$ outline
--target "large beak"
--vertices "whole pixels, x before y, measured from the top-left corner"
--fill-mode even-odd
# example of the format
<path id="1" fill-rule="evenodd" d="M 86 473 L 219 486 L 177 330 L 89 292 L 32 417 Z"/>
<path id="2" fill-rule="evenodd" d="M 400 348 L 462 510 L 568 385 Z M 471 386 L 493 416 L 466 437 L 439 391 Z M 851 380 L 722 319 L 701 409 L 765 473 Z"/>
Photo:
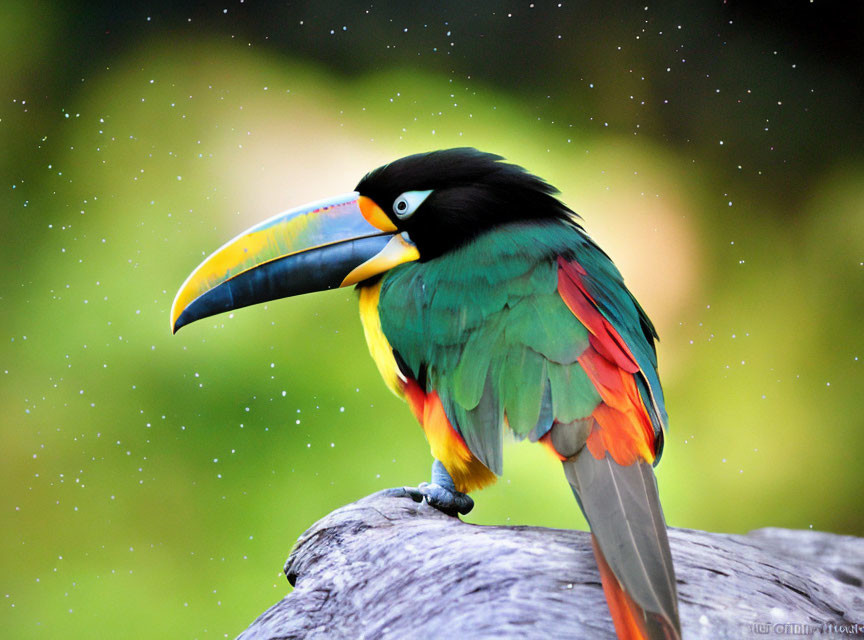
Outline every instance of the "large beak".
<path id="1" fill-rule="evenodd" d="M 420 258 L 417 249 L 395 226 L 372 200 L 354 192 L 283 212 L 238 235 L 207 258 L 192 272 L 180 288 L 173 302 L 170 319 L 172 332 L 196 320 L 231 310 L 275 299 L 355 284 L 403 263 Z"/>

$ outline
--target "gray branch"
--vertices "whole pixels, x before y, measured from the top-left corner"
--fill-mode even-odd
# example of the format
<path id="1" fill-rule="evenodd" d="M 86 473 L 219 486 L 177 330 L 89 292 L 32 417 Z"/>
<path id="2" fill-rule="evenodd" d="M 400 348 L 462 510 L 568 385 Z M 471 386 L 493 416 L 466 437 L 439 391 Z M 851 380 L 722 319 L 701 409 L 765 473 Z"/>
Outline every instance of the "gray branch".
<path id="1" fill-rule="evenodd" d="M 421 503 L 380 492 L 333 511 L 305 532 L 292 550 L 284 570 L 295 589 L 265 612 L 239 637 L 243 640 L 334 639 L 534 639 L 563 638 L 615 639 L 587 532 L 531 527 L 480 526 L 463 523 Z M 761 529 L 742 536 L 681 529 L 670 529 L 669 537 L 677 574 L 681 619 L 684 638 L 726 639 L 773 636 L 844 638 L 864 636 L 864 539 L 805 530 Z"/>

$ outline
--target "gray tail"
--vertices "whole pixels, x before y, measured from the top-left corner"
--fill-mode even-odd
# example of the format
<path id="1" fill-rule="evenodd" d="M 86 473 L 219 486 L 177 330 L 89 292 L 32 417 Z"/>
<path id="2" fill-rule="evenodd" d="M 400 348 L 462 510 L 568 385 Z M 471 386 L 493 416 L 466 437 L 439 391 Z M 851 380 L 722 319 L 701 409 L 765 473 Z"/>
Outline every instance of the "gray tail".
<path id="1" fill-rule="evenodd" d="M 609 454 L 599 461 L 585 447 L 576 455 L 562 462 L 566 476 L 592 530 L 595 555 L 601 575 L 605 594 L 619 639 L 646 638 L 653 640 L 681 640 L 676 584 L 665 523 L 659 500 L 656 481 L 651 464 L 640 460 L 628 466 L 618 465 Z"/>

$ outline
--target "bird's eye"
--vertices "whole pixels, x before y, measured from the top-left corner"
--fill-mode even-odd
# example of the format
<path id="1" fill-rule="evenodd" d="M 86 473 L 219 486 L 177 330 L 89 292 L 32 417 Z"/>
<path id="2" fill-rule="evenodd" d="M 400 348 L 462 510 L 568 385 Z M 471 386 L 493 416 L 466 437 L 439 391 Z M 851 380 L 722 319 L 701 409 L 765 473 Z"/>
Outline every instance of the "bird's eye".
<path id="1" fill-rule="evenodd" d="M 393 210 L 398 219 L 405 219 L 410 217 L 432 192 L 432 190 L 426 190 L 424 191 L 411 191 L 405 192 L 396 199 L 393 204 Z"/>

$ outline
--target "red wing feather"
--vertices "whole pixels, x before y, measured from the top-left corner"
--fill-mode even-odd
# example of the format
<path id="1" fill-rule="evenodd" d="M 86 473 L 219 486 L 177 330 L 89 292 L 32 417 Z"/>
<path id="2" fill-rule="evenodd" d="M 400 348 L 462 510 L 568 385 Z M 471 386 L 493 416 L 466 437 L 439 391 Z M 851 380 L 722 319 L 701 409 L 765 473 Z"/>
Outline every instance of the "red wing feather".
<path id="1" fill-rule="evenodd" d="M 634 375 L 639 374 L 640 369 L 629 348 L 611 323 L 603 315 L 582 281 L 585 271 L 577 262 L 569 262 L 559 257 L 558 291 L 568 308 L 590 332 L 589 348 L 577 359 L 601 395 L 602 401 L 592 414 L 596 423 L 588 438 L 587 446 L 596 459 L 602 459 L 608 452 L 616 462 L 623 465 L 632 464 L 638 457 L 652 463 L 655 456 L 653 425 L 638 389 Z"/>
<path id="2" fill-rule="evenodd" d="M 605 358 L 623 370 L 632 373 L 637 373 L 640 369 L 630 350 L 611 324 L 602 314 L 597 307 L 597 303 L 584 286 L 581 277 L 585 275 L 585 271 L 578 263 L 566 261 L 559 257 L 559 293 L 573 312 L 591 333 L 590 340 L 592 347 Z"/>

